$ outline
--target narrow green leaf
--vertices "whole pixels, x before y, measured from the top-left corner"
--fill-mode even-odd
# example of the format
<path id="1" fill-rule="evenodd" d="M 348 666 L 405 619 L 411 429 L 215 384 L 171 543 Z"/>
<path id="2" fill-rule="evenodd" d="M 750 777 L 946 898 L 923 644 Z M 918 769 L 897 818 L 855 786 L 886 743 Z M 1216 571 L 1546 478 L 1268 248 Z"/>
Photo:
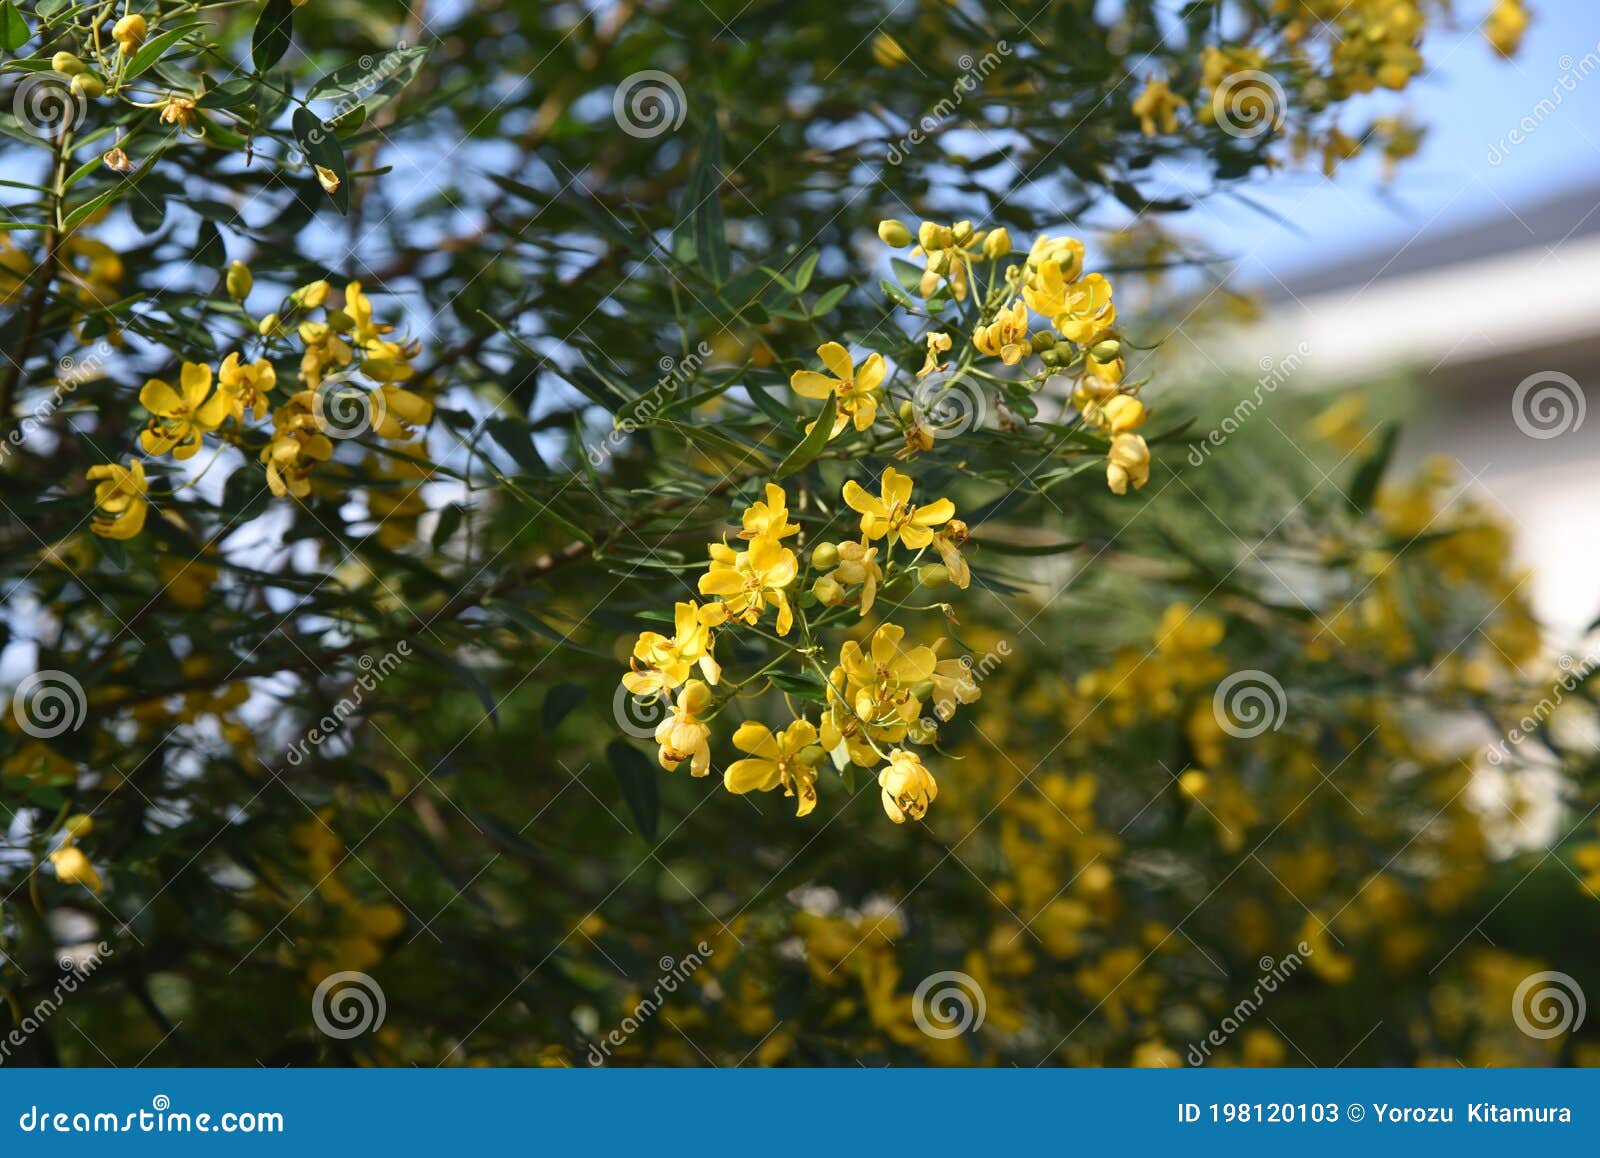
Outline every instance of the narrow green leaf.
<path id="1" fill-rule="evenodd" d="M 1391 423 L 1385 427 L 1376 450 L 1362 463 L 1353 476 L 1351 486 L 1346 496 L 1348 507 L 1356 514 L 1364 513 L 1369 509 L 1395 449 L 1400 429 L 1398 424 Z"/>
<path id="2" fill-rule="evenodd" d="M 638 831 L 647 841 L 654 842 L 658 830 L 660 810 L 659 785 L 655 767 L 637 748 L 618 737 L 609 743 L 606 750 L 609 763 Z"/>
<path id="3" fill-rule="evenodd" d="M 253 30 L 251 59 L 257 75 L 263 73 L 277 63 L 287 50 L 292 40 L 294 6 L 291 0 L 266 0 Z"/>
<path id="4" fill-rule="evenodd" d="M 189 34 L 197 29 L 205 27 L 204 22 L 190 22 L 160 33 L 146 42 L 129 62 L 123 74 L 124 81 L 136 78 L 155 64 L 170 47 Z"/>
<path id="5" fill-rule="evenodd" d="M 11 0 L 0 0 L 0 49 L 13 53 L 29 40 L 32 33 L 26 21 Z"/>
<path id="6" fill-rule="evenodd" d="M 547 692 L 541 708 L 541 726 L 546 733 L 553 732 L 570 713 L 585 701 L 588 694 L 587 688 L 579 684 L 564 682 L 555 685 Z"/>
<path id="7" fill-rule="evenodd" d="M 826 445 L 834 424 L 836 408 L 836 396 L 831 394 L 824 404 L 823 409 L 811 430 L 778 467 L 774 474 L 775 479 L 782 479 L 801 469 L 813 461 Z"/>
<path id="8" fill-rule="evenodd" d="M 310 164 L 329 170 L 338 180 L 337 186 L 328 196 L 340 214 L 347 214 L 349 206 L 349 180 L 344 153 L 331 129 L 306 107 L 295 109 L 291 123 L 295 135 Z"/>

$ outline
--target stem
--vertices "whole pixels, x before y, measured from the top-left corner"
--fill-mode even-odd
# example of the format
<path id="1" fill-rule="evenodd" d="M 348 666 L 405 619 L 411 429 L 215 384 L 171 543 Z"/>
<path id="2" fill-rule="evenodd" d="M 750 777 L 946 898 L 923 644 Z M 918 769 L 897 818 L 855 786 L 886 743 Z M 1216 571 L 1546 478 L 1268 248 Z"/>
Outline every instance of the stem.
<path id="1" fill-rule="evenodd" d="M 58 271 L 62 236 L 59 228 L 61 208 L 73 133 L 72 127 L 65 120 L 56 145 L 55 172 L 44 242 L 43 258 L 37 270 L 40 279 L 28 303 L 18 341 L 0 384 L 0 436 L 9 433 L 15 409 L 17 391 L 22 373 L 38 334 L 54 280 Z"/>

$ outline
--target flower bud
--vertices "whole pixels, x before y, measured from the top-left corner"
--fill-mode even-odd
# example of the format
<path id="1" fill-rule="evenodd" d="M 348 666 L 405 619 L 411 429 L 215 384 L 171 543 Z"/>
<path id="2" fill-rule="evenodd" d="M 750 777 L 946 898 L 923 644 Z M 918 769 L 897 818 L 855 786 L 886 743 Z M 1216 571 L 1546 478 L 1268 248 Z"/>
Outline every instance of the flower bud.
<path id="1" fill-rule="evenodd" d="M 105 84 L 101 79 L 85 71 L 73 76 L 70 83 L 70 88 L 89 99 L 97 99 L 105 93 Z"/>
<path id="2" fill-rule="evenodd" d="M 962 221 L 956 223 L 951 229 L 951 237 L 957 245 L 965 245 L 973 236 L 974 231 L 971 221 Z"/>
<path id="3" fill-rule="evenodd" d="M 325 280 L 319 280 L 300 287 L 290 295 L 290 302 L 297 307 L 310 308 L 316 308 L 323 305 L 330 291 L 330 284 Z"/>
<path id="4" fill-rule="evenodd" d="M 983 249 L 984 255 L 992 261 L 1001 258 L 1011 253 L 1011 241 L 1007 228 L 1001 227 L 992 231 L 984 238 Z"/>
<path id="5" fill-rule="evenodd" d="M 1057 340 L 1052 330 L 1041 330 L 1034 333 L 1030 339 L 1032 347 L 1037 353 L 1054 348 Z"/>
<path id="6" fill-rule="evenodd" d="M 124 16 L 115 23 L 112 29 L 112 38 L 118 42 L 120 52 L 125 55 L 133 55 L 143 43 L 149 30 L 145 17 L 136 13 Z"/>
<path id="7" fill-rule="evenodd" d="M 225 279 L 225 283 L 227 291 L 233 300 L 241 302 L 248 296 L 253 286 L 253 277 L 248 267 L 240 261 L 233 261 L 229 267 Z"/>
<path id="8" fill-rule="evenodd" d="M 885 244 L 893 248 L 903 248 L 909 245 L 911 241 L 911 235 L 907 227 L 900 221 L 893 219 L 886 219 L 879 222 L 877 229 L 878 236 Z"/>
<path id="9" fill-rule="evenodd" d="M 258 326 L 258 333 L 262 336 L 269 336 L 276 332 L 280 323 L 280 316 L 275 312 L 269 314 L 261 320 Z"/>
<path id="10" fill-rule="evenodd" d="M 67 51 L 61 51 L 54 54 L 51 60 L 51 66 L 54 71 L 60 74 L 71 77 L 83 73 L 86 67 L 76 55 Z"/>
<path id="11" fill-rule="evenodd" d="M 828 754 L 823 748 L 817 745 L 811 745 L 801 750 L 798 756 L 800 763 L 808 767 L 816 767 L 828 760 Z"/>
<path id="12" fill-rule="evenodd" d="M 817 545 L 813 550 L 810 557 L 811 566 L 816 569 L 825 571 L 831 570 L 838 565 L 840 556 L 837 546 L 831 542 L 825 542 Z"/>
<path id="13" fill-rule="evenodd" d="M 918 240 L 921 248 L 930 253 L 942 249 L 951 243 L 951 232 L 948 228 L 929 221 L 924 221 L 919 225 Z"/>
<path id="14" fill-rule="evenodd" d="M 818 579 L 812 588 L 812 592 L 823 606 L 836 606 L 844 601 L 845 593 L 840 584 L 830 577 L 826 576 Z"/>
<path id="15" fill-rule="evenodd" d="M 950 267 L 950 257 L 948 252 L 944 250 L 937 250 L 928 255 L 927 270 L 932 273 L 942 275 L 947 272 Z"/>
<path id="16" fill-rule="evenodd" d="M 1092 345 L 1088 352 L 1090 357 L 1097 361 L 1102 363 L 1114 361 L 1121 355 L 1122 349 L 1119 341 L 1113 338 L 1109 338 Z"/>
<path id="17" fill-rule="evenodd" d="M 928 564 L 920 567 L 918 571 L 918 580 L 923 587 L 930 589 L 937 589 L 947 586 L 950 581 L 950 576 L 947 568 L 941 564 Z"/>

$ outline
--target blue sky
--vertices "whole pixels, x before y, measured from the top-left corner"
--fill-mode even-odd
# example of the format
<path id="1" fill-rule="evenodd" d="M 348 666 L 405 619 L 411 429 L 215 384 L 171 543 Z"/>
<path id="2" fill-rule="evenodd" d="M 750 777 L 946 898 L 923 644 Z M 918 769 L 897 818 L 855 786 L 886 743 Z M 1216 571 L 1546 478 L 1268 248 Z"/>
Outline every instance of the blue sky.
<path id="1" fill-rule="evenodd" d="M 1182 222 L 1225 253 L 1241 258 L 1240 277 L 1246 283 L 1263 281 L 1269 271 L 1278 278 L 1366 250 L 1393 250 L 1424 229 L 1431 232 L 1510 210 L 1524 216 L 1543 199 L 1574 188 L 1593 187 L 1600 201 L 1600 4 L 1593 0 L 1530 0 L 1537 13 L 1517 58 L 1503 61 L 1489 49 L 1478 30 L 1464 18 L 1486 6 L 1475 0 L 1458 6 L 1464 27 L 1434 32 L 1426 49 L 1428 72 L 1397 99 L 1431 130 L 1421 153 L 1403 166 L 1393 186 L 1385 190 L 1376 158 L 1349 163 L 1331 183 L 1315 172 L 1287 172 L 1251 184 L 1251 197 L 1296 222 L 1299 234 L 1228 198 L 1217 198 Z M 1511 130 L 1525 128 L 1524 117 L 1532 127 L 1518 144 L 1508 142 Z"/>

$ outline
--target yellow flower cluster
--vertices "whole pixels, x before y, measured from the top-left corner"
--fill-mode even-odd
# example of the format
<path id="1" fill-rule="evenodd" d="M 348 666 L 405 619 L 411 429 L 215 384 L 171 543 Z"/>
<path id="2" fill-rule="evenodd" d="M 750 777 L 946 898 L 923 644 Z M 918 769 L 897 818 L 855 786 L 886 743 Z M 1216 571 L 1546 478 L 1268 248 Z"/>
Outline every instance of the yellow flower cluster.
<path id="1" fill-rule="evenodd" d="M 371 303 L 358 281 L 347 284 L 342 308 L 329 307 L 330 284 L 319 280 L 294 290 L 279 309 L 255 325 L 265 355 L 278 340 L 297 339 L 301 349 L 299 379 L 305 386 L 273 410 L 271 397 L 279 384 L 273 362 L 262 355 L 248 362 L 238 350 L 227 354 L 214 372 L 208 364 L 183 362 L 176 386 L 160 378 L 149 378 L 139 393 L 139 403 L 151 415 L 138 440 L 146 455 L 187 460 L 198 452 L 206 435 L 217 434 L 230 419 L 241 431 L 248 422 L 260 422 L 271 409 L 274 431 L 260 454 L 273 495 L 307 496 L 313 467 L 332 458 L 330 435 L 347 438 L 369 430 L 385 440 L 406 441 L 432 418 L 432 403 L 397 384 L 411 378 L 420 343 L 391 339 L 393 327 L 374 322 Z M 148 509 L 147 483 L 142 462 L 132 460 L 127 467 L 110 463 L 90 468 L 86 477 L 96 483 L 94 533 L 108 538 L 129 540 L 142 530 Z M 235 261 L 224 279 L 231 296 L 242 303 L 254 283 L 248 268 Z M 322 320 L 304 318 L 290 331 L 285 319 L 321 308 Z M 359 388 L 352 379 L 358 370 L 373 386 Z M 352 405 L 359 411 L 356 423 L 343 422 Z M 335 385 L 348 393 L 341 396 L 329 395 Z M 240 442 L 232 433 L 224 441 Z"/>
<path id="2" fill-rule="evenodd" d="M 967 586 L 971 573 L 959 549 L 967 534 L 949 498 L 914 503 L 911 478 L 886 468 L 876 496 L 852 480 L 843 484 L 842 499 L 859 517 L 860 540 L 816 545 L 809 558 L 814 583 L 804 602 L 790 595 L 802 566 L 784 540 L 803 531 L 791 518 L 787 494 L 773 483 L 741 515 L 741 550 L 723 541 L 709 545 L 710 565 L 697 587 L 708 602 L 687 601 L 676 604 L 672 636 L 649 630 L 638 636 L 623 684 L 630 694 L 671 704 L 655 732 L 659 763 L 669 772 L 688 761 L 693 776 L 711 772 L 710 719 L 756 678 L 735 683 L 718 702 L 724 674 L 714 655 L 714 631 L 744 625 L 783 647 L 799 621 L 805 642 L 789 652 L 819 678 L 826 674 L 821 721 L 796 718 L 779 731 L 749 719 L 736 729 L 731 742 L 745 756 L 726 766 L 723 785 L 733 794 L 780 789 L 796 800 L 797 815 L 806 816 L 816 806 L 819 769 L 830 760 L 842 772 L 848 765 L 877 769 L 884 811 L 895 823 L 921 819 L 938 793 L 937 782 L 910 745 L 932 742 L 939 726 L 922 712 L 937 694 L 937 717 L 948 721 L 956 707 L 978 699 L 977 683 L 959 659 L 941 660 L 933 646 L 907 646 L 902 625 L 881 623 L 864 646 L 854 638 L 844 640 L 830 674 L 816 662 L 815 631 L 841 622 L 839 609 L 853 603 L 860 618 L 873 608 L 879 584 L 915 576 L 922 587 Z M 759 628 L 769 607 L 776 611 L 772 635 Z M 902 566 L 893 560 L 894 549 L 916 553 Z M 942 562 L 917 565 L 931 546 Z"/>

